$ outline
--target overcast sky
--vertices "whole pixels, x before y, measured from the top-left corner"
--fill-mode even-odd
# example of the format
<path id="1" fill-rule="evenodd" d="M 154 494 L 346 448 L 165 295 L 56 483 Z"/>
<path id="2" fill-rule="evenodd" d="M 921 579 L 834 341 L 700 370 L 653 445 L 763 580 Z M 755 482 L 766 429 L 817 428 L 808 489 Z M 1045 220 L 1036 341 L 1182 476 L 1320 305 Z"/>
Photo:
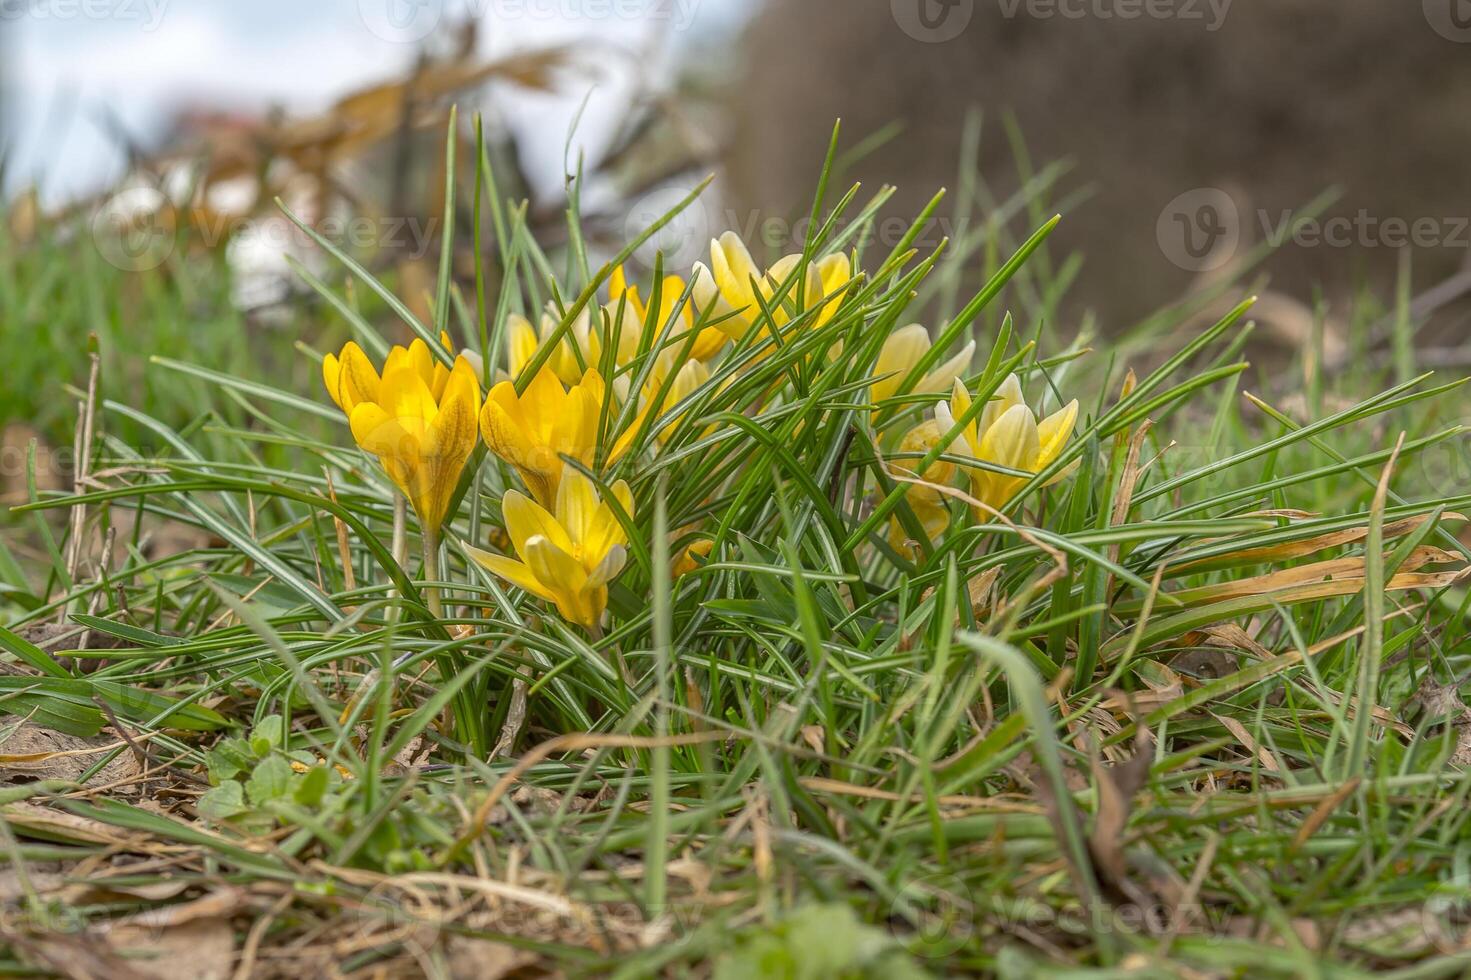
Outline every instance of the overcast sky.
<path id="1" fill-rule="evenodd" d="M 0 34 L 8 36 L 3 55 L 8 190 L 38 179 L 49 202 L 55 202 L 108 185 L 121 171 L 122 159 L 107 128 L 110 117 L 139 139 L 155 137 L 174 110 L 184 106 L 257 110 L 276 103 L 301 112 L 322 108 L 356 85 L 395 76 L 412 63 L 421 38 L 439 24 L 470 10 L 483 18 L 481 50 L 489 55 L 556 42 L 591 39 L 639 52 L 635 69 L 620 69 L 618 58 L 605 62 L 609 76 L 595 88 L 578 136 L 593 153 L 621 114 L 635 70 L 667 76 L 677 51 L 733 33 L 754 0 L 165 0 L 0 0 Z M 500 107 L 517 129 L 534 170 L 547 170 L 559 179 L 565 136 L 590 82 L 559 99 L 520 100 Z"/>

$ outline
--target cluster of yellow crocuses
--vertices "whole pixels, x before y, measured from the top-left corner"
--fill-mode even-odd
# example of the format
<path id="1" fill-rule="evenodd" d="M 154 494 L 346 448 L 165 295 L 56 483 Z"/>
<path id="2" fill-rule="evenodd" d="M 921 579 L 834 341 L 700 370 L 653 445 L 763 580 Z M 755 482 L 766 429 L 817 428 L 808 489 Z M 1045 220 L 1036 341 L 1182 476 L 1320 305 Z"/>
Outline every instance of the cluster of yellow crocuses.
<path id="1" fill-rule="evenodd" d="M 626 529 L 636 507 L 628 484 L 619 479 L 605 499 L 588 476 L 626 456 L 637 434 L 654 421 L 656 446 L 670 437 L 679 416 L 671 411 L 711 381 L 711 364 L 729 341 L 760 341 L 800 320 L 803 330 L 822 326 L 839 313 L 854 277 L 852 262 L 840 252 L 804 264 L 802 255 L 788 255 L 763 272 L 737 234 L 728 232 L 711 243 L 710 265 L 695 263 L 689 282 L 674 274 L 661 280 L 656 312 L 618 268 L 610 277 L 607 303 L 585 309 L 564 328 L 554 312 L 543 313 L 538 326 L 514 313 L 505 325 L 506 370 L 482 400 L 478 356 L 461 353 L 448 368 L 423 339 L 390 349 L 380 372 L 356 342 L 323 359 L 323 376 L 328 392 L 347 417 L 356 444 L 374 456 L 413 508 L 427 542 L 436 543 L 479 440 L 514 470 L 526 491 L 506 490 L 500 505 L 515 557 L 468 548 L 467 553 L 496 576 L 553 605 L 566 620 L 591 629 L 599 626 L 606 608 L 608 585 L 626 564 Z M 944 533 L 956 472 L 965 472 L 972 504 L 985 520 L 1003 508 L 1032 475 L 1050 466 L 1064 450 L 1077 420 L 1076 401 L 1040 422 L 1024 401 L 1019 379 L 1010 376 L 979 414 L 963 381 L 976 349 L 973 342 L 916 380 L 908 378 L 931 351 L 926 328 L 913 323 L 888 336 L 873 368 L 869 399 L 876 405 L 901 394 L 952 394 L 899 440 L 899 455 L 910 462 L 936 448 L 959 420 L 971 416 L 939 458 L 908 488 L 907 500 L 930 538 Z M 630 393 L 625 368 L 650 347 L 647 326 L 667 332 L 640 392 Z M 621 432 L 605 431 L 632 397 L 637 402 Z M 529 365 L 539 359 L 542 366 L 517 388 Z M 680 556 L 681 571 L 698 567 L 692 556 Z M 611 385 L 598 370 L 610 363 L 615 369 Z"/>

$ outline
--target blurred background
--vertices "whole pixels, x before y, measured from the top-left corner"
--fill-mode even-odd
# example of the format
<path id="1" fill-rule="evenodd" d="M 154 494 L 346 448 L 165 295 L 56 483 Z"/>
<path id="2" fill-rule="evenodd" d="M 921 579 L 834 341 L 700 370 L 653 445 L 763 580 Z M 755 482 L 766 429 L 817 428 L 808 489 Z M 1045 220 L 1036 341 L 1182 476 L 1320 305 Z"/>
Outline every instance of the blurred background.
<path id="1" fill-rule="evenodd" d="M 732 227 L 768 257 L 797 249 L 835 118 L 843 119 L 838 182 L 863 181 L 863 200 L 886 184 L 897 188 L 878 237 L 895 239 L 939 187 L 949 191 L 921 245 L 986 238 L 976 269 L 1057 211 L 1065 217 L 1048 250 L 1067 292 L 1065 333 L 1122 334 L 1160 308 L 1237 281 L 1262 293 L 1260 344 L 1293 351 L 1319 334 L 1329 356 L 1348 357 L 1348 324 L 1410 316 L 1424 365 L 1465 366 L 1471 246 L 1471 4 L 1464 0 L 338 0 L 309 4 L 284 0 L 0 0 L 0 171 L 11 243 L 93 241 L 104 279 L 91 305 L 66 283 L 17 272 L 0 323 L 5 339 L 63 320 L 112 329 L 103 342 L 152 350 L 121 299 L 162 274 L 178 296 L 176 332 L 162 341 L 210 357 L 243 356 L 227 334 L 310 323 L 312 298 L 287 258 L 322 276 L 330 263 L 275 202 L 395 281 L 395 291 L 422 309 L 437 264 L 448 109 L 457 105 L 460 160 L 475 159 L 473 116 L 481 114 L 501 198 L 530 201 L 525 220 L 551 250 L 566 239 L 568 189 L 575 186 L 591 252 L 606 258 L 711 172 L 715 185 L 656 241 L 674 267 L 702 257 L 710 236 Z M 228 289 L 189 288 L 183 257 L 204 253 L 224 265 Z M 51 403 L 10 397 L 0 411 L 46 419 Z M 461 236 L 454 261 L 462 283 L 475 278 L 470 236 Z M 474 168 L 461 167 L 459 205 L 467 226 Z M 1393 356 L 1388 329 L 1366 347 Z"/>

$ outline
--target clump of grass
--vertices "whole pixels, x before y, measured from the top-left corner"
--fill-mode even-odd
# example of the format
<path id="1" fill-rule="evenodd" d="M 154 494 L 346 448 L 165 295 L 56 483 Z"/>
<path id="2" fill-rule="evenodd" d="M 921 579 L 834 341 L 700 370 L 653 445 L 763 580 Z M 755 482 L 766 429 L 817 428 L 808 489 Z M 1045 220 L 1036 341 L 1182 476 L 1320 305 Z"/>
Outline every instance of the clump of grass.
<path id="1" fill-rule="evenodd" d="M 515 551 L 503 530 L 511 491 L 556 504 L 520 464 L 476 448 L 435 535 L 401 503 L 388 452 L 362 453 L 326 397 L 237 375 L 230 364 L 158 359 L 155 368 L 213 386 L 244 418 L 213 412 L 183 430 L 121 401 L 101 400 L 94 481 L 79 493 L 40 495 L 18 514 L 72 513 L 90 541 L 128 512 L 200 528 L 211 545 L 154 561 L 116 541 L 110 563 L 55 541 L 46 588 L 9 576 L 16 612 L 0 635 L 13 671 L 0 682 L 14 724 L 86 739 L 82 772 L 6 791 L 12 869 L 32 880 L 52 865 L 90 881 L 71 901 L 81 929 L 145 902 L 206 903 L 241 969 L 446 972 L 452 963 L 538 963 L 580 973 L 839 976 L 1135 970 L 1288 976 L 1371 968 L 1429 977 L 1463 970 L 1465 775 L 1466 548 L 1456 535 L 1471 499 L 1424 478 L 1464 447 L 1453 384 L 1413 376 L 1378 392 L 1368 370 L 1336 380 L 1365 393 L 1330 408 L 1323 378 L 1294 411 L 1242 390 L 1250 300 L 1165 355 L 1109 358 L 1190 315 L 1172 310 L 1118 342 L 1061 336 L 1057 313 L 1067 277 L 1044 254 L 1053 218 L 1016 243 L 996 224 L 928 255 L 911 248 L 932 212 L 885 250 L 871 234 L 885 196 L 830 195 L 824 168 L 802 265 L 842 254 L 851 274 L 831 306 L 798 271 L 743 311 L 654 292 L 639 323 L 605 286 L 640 242 L 600 265 L 581 251 L 575 196 L 564 276 L 526 233 L 482 156 L 474 205 L 477 243 L 498 250 L 505 276 L 462 297 L 445 262 L 428 324 L 344 254 L 347 270 L 447 367 L 460 347 L 477 354 L 487 388 L 507 362 L 510 313 L 537 314 L 550 297 L 558 324 L 506 382 L 524 394 L 575 331 L 582 312 L 639 330 L 630 355 L 602 343 L 596 365 L 607 384 L 592 454 L 556 453 L 561 479 L 586 479 L 606 502 L 623 479 L 633 505 L 614 508 L 628 557 L 588 621 L 488 570 L 474 553 Z M 1043 415 L 1081 398 L 1075 433 L 1049 457 L 989 456 L 964 433 L 1015 377 Z M 5 939 L 24 962 L 64 970 L 42 914 L 61 893 L 31 886 Z M 912 389 L 968 340 L 978 349 L 944 430 L 907 442 L 944 394 Z M 660 358 L 722 325 L 737 337 L 670 403 Z M 918 319 L 935 339 L 877 406 L 869 398 L 888 336 Z M 384 328 L 320 285 L 374 361 L 390 346 Z M 46 651 L 37 627 L 63 620 L 86 629 L 80 650 Z M 124 419 L 165 448 L 145 456 L 110 432 Z M 99 787 L 92 777 L 129 758 L 133 775 Z M 93 954 L 122 955 L 104 936 Z"/>

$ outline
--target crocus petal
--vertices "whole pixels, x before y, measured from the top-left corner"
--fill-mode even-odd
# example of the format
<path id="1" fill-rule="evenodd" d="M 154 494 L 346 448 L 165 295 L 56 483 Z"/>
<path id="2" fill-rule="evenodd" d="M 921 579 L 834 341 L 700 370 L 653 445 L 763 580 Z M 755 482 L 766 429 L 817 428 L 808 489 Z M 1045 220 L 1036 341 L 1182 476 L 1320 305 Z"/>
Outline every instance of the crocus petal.
<path id="1" fill-rule="evenodd" d="M 793 318 L 791 311 L 800 314 L 817 306 L 823 298 L 823 287 L 817 269 L 809 263 L 798 270 L 802 257 L 798 252 L 783 257 L 768 270 L 763 295 L 771 302 L 780 294 L 781 301 L 772 312 L 777 324 L 783 326 Z M 822 324 L 819 316 L 817 325 Z"/>
<path id="2" fill-rule="evenodd" d="M 986 431 L 980 446 L 980 458 L 1009 468 L 1023 470 L 1033 467 L 1040 447 L 1038 427 L 1032 411 L 1024 405 L 1013 405 Z"/>
<path id="3" fill-rule="evenodd" d="M 894 396 L 904 378 L 931 347 L 931 341 L 925 326 L 915 323 L 895 331 L 885 340 L 873 372 L 874 380 L 871 386 L 871 401 L 879 402 Z"/>
<path id="4" fill-rule="evenodd" d="M 487 446 L 498 456 L 517 467 L 543 472 L 549 463 L 546 452 L 540 450 L 520 423 L 505 407 L 502 400 L 492 397 L 485 401 L 480 414 L 480 429 Z M 503 382 L 493 389 L 493 397 L 501 387 L 511 388 L 511 382 Z"/>
<path id="5" fill-rule="evenodd" d="M 407 349 L 406 362 L 427 388 L 432 388 L 433 372 L 435 360 L 426 343 L 420 338 L 415 338 Z"/>
<path id="6" fill-rule="evenodd" d="M 417 430 L 431 421 L 439 409 L 430 388 L 422 376 L 412 369 L 411 364 L 401 363 L 385 371 L 377 403 L 389 414 L 399 419 L 406 428 Z"/>
<path id="7" fill-rule="evenodd" d="M 976 341 L 969 341 L 956 355 L 935 368 L 919 382 L 918 389 L 923 392 L 941 392 L 950 388 L 956 380 L 960 379 L 970 366 L 976 349 Z"/>
<path id="8" fill-rule="evenodd" d="M 504 556 L 498 555 L 465 545 L 466 553 L 474 560 L 492 573 L 531 594 L 539 598 L 550 601 L 554 598 L 553 593 L 540 583 L 527 565 Z"/>
<path id="9" fill-rule="evenodd" d="M 1032 471 L 1039 451 L 1038 429 L 1033 413 L 1024 405 L 1013 405 L 983 435 L 978 455 L 981 460 L 1012 469 Z M 982 499 L 993 508 L 1000 509 L 1027 482 L 1022 478 L 994 472 L 981 471 L 975 474 L 985 489 Z"/>
<path id="10" fill-rule="evenodd" d="M 408 459 L 417 455 L 420 445 L 419 433 L 409 431 L 401 418 L 391 415 L 381 406 L 372 402 L 363 402 L 353 409 L 349 421 L 354 439 L 362 449 L 379 457 Z"/>
<path id="11" fill-rule="evenodd" d="M 548 367 L 565 386 L 576 384 L 586 367 L 596 363 L 597 347 L 590 338 L 590 312 L 585 306 L 572 321 L 556 345 L 546 363 Z M 544 344 L 560 329 L 562 317 L 556 309 L 550 306 L 541 319 L 541 339 Z"/>
<path id="12" fill-rule="evenodd" d="M 942 430 L 946 431 L 969 412 L 973 402 L 970 394 L 958 377 L 953 384 L 946 419 L 941 422 Z M 973 454 L 977 454 L 980 435 L 983 431 L 973 418 L 962 430 L 960 438 L 963 445 Z M 936 415 L 937 420 L 942 420 L 937 406 Z"/>
<path id="13" fill-rule="evenodd" d="M 576 385 L 568 393 L 560 426 L 557 431 L 557 440 L 550 448 L 560 456 L 566 456 L 586 464 L 591 464 L 592 450 L 596 444 L 601 405 L 597 392 L 601 392 L 601 378 L 595 386 Z"/>
<path id="14" fill-rule="evenodd" d="M 826 301 L 815 325 L 820 327 L 830 320 L 840 306 L 852 276 L 851 262 L 845 254 L 839 253 L 824 257 L 818 262 L 816 272 L 822 296 Z M 814 300 L 808 299 L 808 305 L 812 304 Z"/>
<path id="15" fill-rule="evenodd" d="M 626 563 L 627 554 L 625 546 L 617 545 L 612 548 L 595 567 L 589 571 L 587 583 L 589 588 L 599 588 L 605 586 L 622 571 Z"/>
<path id="16" fill-rule="evenodd" d="M 569 468 L 564 473 L 558 488 L 555 513 L 556 520 L 566 531 L 573 542 L 584 542 L 590 536 L 596 516 L 599 502 L 593 483 L 579 471 Z"/>
<path id="17" fill-rule="evenodd" d="M 528 542 L 535 537 L 545 538 L 558 548 L 569 553 L 573 550 L 573 544 L 566 530 L 551 513 L 530 498 L 514 490 L 508 490 L 502 498 L 502 511 L 508 534 L 518 555 L 529 563 Z M 545 584 L 552 585 L 548 579 L 542 579 Z"/>
<path id="18" fill-rule="evenodd" d="M 628 290 L 625 268 L 620 264 L 611 274 L 608 281 L 608 288 L 610 301 L 617 302 Z"/>
<path id="19" fill-rule="evenodd" d="M 532 436 L 542 444 L 548 443 L 565 407 L 566 390 L 553 372 L 544 368 L 533 377 L 518 399 L 522 418 L 527 424 Z"/>
<path id="20" fill-rule="evenodd" d="M 506 324 L 507 352 L 507 368 L 512 379 L 516 379 L 535 354 L 539 343 L 539 339 L 535 329 L 525 317 L 517 313 L 513 313 L 508 316 Z"/>
<path id="21" fill-rule="evenodd" d="M 608 303 L 601 309 L 604 321 L 602 328 L 603 340 L 598 343 L 600 351 L 604 343 L 613 349 L 615 362 L 620 366 L 627 364 L 637 355 L 642 335 L 643 322 L 629 305 L 619 303 Z"/>
<path id="22" fill-rule="evenodd" d="M 907 433 L 901 441 L 899 450 L 907 456 L 896 464 L 911 474 L 915 474 L 923 457 L 915 458 L 910 454 L 927 454 L 937 446 L 947 430 L 940 421 L 930 421 L 921 424 Z M 921 478 L 930 483 L 941 484 L 949 483 L 954 474 L 955 464 L 939 458 L 924 470 Z M 935 494 L 935 490 L 928 493 Z"/>
<path id="23" fill-rule="evenodd" d="M 338 389 L 341 375 L 341 364 L 335 354 L 327 353 L 324 358 L 322 367 L 324 385 L 330 396 L 340 409 L 343 407 Z"/>
<path id="24" fill-rule="evenodd" d="M 484 376 L 485 367 L 483 358 L 480 352 L 466 348 L 462 348 L 459 353 L 458 357 L 465 359 L 470 365 L 477 380 Z"/>
<path id="25" fill-rule="evenodd" d="M 596 611 L 598 615 L 590 616 L 581 596 L 587 585 L 587 574 L 584 568 L 568 553 L 543 536 L 537 535 L 526 541 L 526 556 L 528 565 L 537 579 L 554 594 L 559 609 L 565 617 L 586 626 L 592 626 L 600 616 L 601 610 Z"/>
<path id="26" fill-rule="evenodd" d="M 912 492 L 906 495 L 906 501 L 920 524 L 926 537 L 932 541 L 940 537 L 950 524 L 950 512 L 944 502 L 935 503 L 916 498 Z M 916 554 L 916 550 L 909 547 L 913 541 L 905 525 L 897 515 L 891 519 L 888 539 L 891 547 L 902 553 Z"/>
<path id="27" fill-rule="evenodd" d="M 736 309 L 753 306 L 752 284 L 762 278 L 745 244 L 737 233 L 728 230 L 711 243 L 711 271 L 722 295 Z M 747 309 L 743 311 L 754 316 L 756 311 Z"/>
<path id="28" fill-rule="evenodd" d="M 1019 380 L 1015 374 L 1010 374 L 1003 382 L 981 413 L 978 423 L 978 431 L 983 434 L 1008 410 L 1024 403 L 1024 397 Z"/>
<path id="29" fill-rule="evenodd" d="M 600 359 L 601 347 L 596 333 L 592 328 L 592 309 L 588 306 L 584 306 L 575 317 L 569 330 L 571 341 L 582 356 L 583 366 L 590 368 L 596 366 Z"/>
<path id="30" fill-rule="evenodd" d="M 355 342 L 349 342 L 342 349 L 337 370 L 337 382 L 332 391 L 334 399 L 346 413 L 350 413 L 357 404 L 366 401 L 374 402 L 380 399 L 380 377 L 367 356 Z"/>
<path id="31" fill-rule="evenodd" d="M 623 526 L 609 502 L 605 500 L 600 504 L 585 536 L 582 541 L 585 562 L 600 563 L 605 555 L 613 548 L 626 542 L 627 538 Z M 631 490 L 625 481 L 619 480 L 611 486 L 612 495 L 626 516 L 631 520 L 634 513 Z"/>
<path id="32" fill-rule="evenodd" d="M 691 358 L 704 361 L 714 357 L 726 343 L 728 338 L 721 330 L 712 327 L 703 329 L 698 334 L 690 353 Z"/>
<path id="33" fill-rule="evenodd" d="M 718 321 L 715 327 L 731 339 L 739 340 L 750 326 L 750 320 L 742 316 L 733 316 L 735 310 L 723 297 L 709 268 L 697 261 L 692 268 L 693 288 L 692 297 L 697 307 L 696 316 L 704 318 L 708 321 Z"/>
<path id="34" fill-rule="evenodd" d="M 477 417 L 480 405 L 478 382 L 468 361 L 459 357 L 454 367 L 447 377 L 438 411 L 428 428 L 422 449 L 428 495 L 426 510 L 420 517 L 433 526 L 442 523 L 467 462 L 474 449 L 477 436 Z"/>
<path id="35" fill-rule="evenodd" d="M 956 420 L 950 403 L 942 402 L 935 403 L 934 410 L 935 419 L 942 434 L 947 433 L 954 427 Z"/>
<path id="36" fill-rule="evenodd" d="M 1037 462 L 1038 469 L 1044 468 L 1057 458 L 1071 436 L 1075 426 L 1079 410 L 1079 402 L 1075 400 L 1062 409 L 1044 419 L 1038 426 L 1038 434 L 1040 447 Z"/>
<path id="37" fill-rule="evenodd" d="M 665 276 L 660 286 L 660 304 L 659 321 L 661 326 L 675 317 L 677 312 L 680 324 L 687 328 L 694 324 L 694 311 L 688 301 L 681 303 L 687 288 L 687 282 L 680 276 L 671 274 Z"/>
<path id="38" fill-rule="evenodd" d="M 686 362 L 675 375 L 662 399 L 660 410 L 671 417 L 662 420 L 656 437 L 662 445 L 674 434 L 679 419 L 684 415 L 683 411 L 671 415 L 675 407 L 690 397 L 710 379 L 709 369 L 700 361 L 691 360 Z M 658 397 L 656 389 L 652 397 Z"/>
<path id="39" fill-rule="evenodd" d="M 639 433 L 642 429 L 647 418 L 647 410 L 639 412 L 624 431 L 617 436 L 608 452 L 607 461 L 610 465 L 620 460 L 632 446 Z"/>

